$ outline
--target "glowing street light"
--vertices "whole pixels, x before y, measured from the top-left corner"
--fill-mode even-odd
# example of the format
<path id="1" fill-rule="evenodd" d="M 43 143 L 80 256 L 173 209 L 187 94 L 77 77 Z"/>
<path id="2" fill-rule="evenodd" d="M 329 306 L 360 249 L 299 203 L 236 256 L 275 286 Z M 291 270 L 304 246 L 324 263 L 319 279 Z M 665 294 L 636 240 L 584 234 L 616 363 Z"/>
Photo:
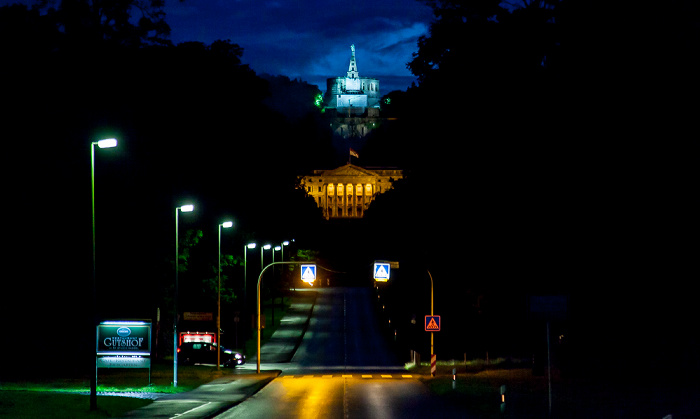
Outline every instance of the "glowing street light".
<path id="1" fill-rule="evenodd" d="M 188 204 L 176 208 L 175 211 L 175 281 L 174 304 L 174 360 L 173 362 L 174 366 L 173 372 L 174 370 L 173 386 L 177 388 L 177 382 L 178 344 L 177 326 L 178 316 L 177 305 L 178 301 L 179 279 L 179 212 L 192 212 L 194 209 L 194 205 Z"/>
<path id="2" fill-rule="evenodd" d="M 263 270 L 264 262 L 263 263 L 264 254 L 264 250 L 269 250 L 273 247 L 269 244 L 266 244 L 261 247 L 260 256 L 261 254 L 261 271 Z"/>
<path id="3" fill-rule="evenodd" d="M 96 342 L 97 338 L 97 297 L 96 274 L 96 259 L 95 206 L 95 144 L 100 148 L 112 148 L 117 146 L 117 140 L 113 138 L 100 140 L 95 142 L 91 142 L 91 189 L 92 211 L 92 266 L 93 264 L 92 283 L 93 305 L 92 309 L 93 313 L 93 323 Z M 95 357 L 95 375 L 91 374 L 90 406 L 90 410 L 97 410 L 97 398 L 96 394 L 97 380 L 97 357 Z"/>
<path id="4" fill-rule="evenodd" d="M 100 140 L 92 144 L 97 144 L 99 148 L 112 148 L 117 146 L 117 140 L 113 138 L 109 138 L 111 139 L 106 139 Z"/>
<path id="5" fill-rule="evenodd" d="M 221 317 L 221 304 L 220 300 L 221 294 L 221 228 L 230 228 L 233 226 L 233 222 L 227 221 L 218 225 L 218 286 L 217 315 L 217 343 L 218 347 L 217 354 L 217 370 L 220 370 L 220 357 L 221 339 L 220 337 L 221 325 L 220 321 Z"/>
<path id="6" fill-rule="evenodd" d="M 255 249 L 256 245 L 256 243 L 248 243 L 244 248 L 244 289 L 243 287 L 244 293 L 244 308 L 248 307 L 247 306 L 247 250 L 250 249 Z"/>

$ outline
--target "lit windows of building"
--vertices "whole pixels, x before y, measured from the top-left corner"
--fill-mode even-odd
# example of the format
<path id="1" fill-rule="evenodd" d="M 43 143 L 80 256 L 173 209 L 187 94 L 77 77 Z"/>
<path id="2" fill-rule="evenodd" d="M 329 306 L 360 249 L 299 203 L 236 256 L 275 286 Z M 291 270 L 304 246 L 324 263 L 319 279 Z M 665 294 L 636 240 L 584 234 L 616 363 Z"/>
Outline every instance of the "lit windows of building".
<path id="1" fill-rule="evenodd" d="M 321 208 L 325 219 L 354 218 L 362 218 L 371 203 L 378 194 L 385 192 L 393 187 L 394 182 L 403 178 L 403 170 L 392 168 L 363 168 L 349 163 L 338 168 L 330 170 L 315 170 L 312 175 L 300 177 L 300 186 L 309 196 L 313 197 L 318 207 Z"/>

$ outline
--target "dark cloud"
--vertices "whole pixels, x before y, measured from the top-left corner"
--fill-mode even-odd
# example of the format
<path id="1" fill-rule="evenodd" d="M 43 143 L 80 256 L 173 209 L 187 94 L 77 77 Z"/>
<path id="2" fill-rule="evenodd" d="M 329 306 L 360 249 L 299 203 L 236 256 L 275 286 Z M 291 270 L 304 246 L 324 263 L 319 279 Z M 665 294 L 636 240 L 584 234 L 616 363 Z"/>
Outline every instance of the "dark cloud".
<path id="1" fill-rule="evenodd" d="M 430 8 L 419 0 L 356 0 L 351 2 L 338 0 L 272 0 L 268 1 L 248 0 L 165 0 L 166 20 L 171 27 L 171 40 L 176 44 L 189 41 L 196 41 L 209 44 L 217 40 L 229 40 L 244 48 L 243 61 L 259 74 L 285 75 L 291 78 L 300 78 L 325 90 L 327 78 L 341 76 L 347 71 L 351 44 L 356 44 L 359 75 L 379 78 L 382 92 L 393 90 L 405 90 L 415 79 L 405 66 L 417 49 L 418 36 L 426 34 L 433 16 Z M 14 3 L 33 4 L 33 0 L 0 0 L 0 6 Z"/>
<path id="2" fill-rule="evenodd" d="M 414 79 L 405 66 L 417 49 L 418 37 L 427 33 L 432 16 L 432 10 L 419 1 L 391 1 L 375 2 L 364 0 L 351 2 L 339 1 L 233 1 L 201 2 L 173 0 L 166 2 L 167 21 L 172 26 L 172 42 L 197 41 L 208 43 L 218 39 L 228 39 L 244 48 L 243 61 L 259 73 L 280 74 L 305 80 L 325 90 L 325 78 L 343 76 L 347 68 L 351 44 L 356 44 L 358 67 L 361 75 L 387 79 L 381 91 L 407 88 Z"/>

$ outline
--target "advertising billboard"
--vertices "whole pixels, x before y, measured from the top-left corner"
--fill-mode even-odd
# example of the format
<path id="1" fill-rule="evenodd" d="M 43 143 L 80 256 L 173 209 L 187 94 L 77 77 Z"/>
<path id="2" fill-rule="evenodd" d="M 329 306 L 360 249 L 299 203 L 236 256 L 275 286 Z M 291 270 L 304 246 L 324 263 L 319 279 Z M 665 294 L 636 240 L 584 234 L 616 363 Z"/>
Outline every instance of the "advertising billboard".
<path id="1" fill-rule="evenodd" d="M 97 345 L 96 352 L 98 356 L 118 355 L 137 356 L 150 356 L 151 350 L 151 324 L 146 322 L 113 321 L 99 323 L 97 333 Z"/>

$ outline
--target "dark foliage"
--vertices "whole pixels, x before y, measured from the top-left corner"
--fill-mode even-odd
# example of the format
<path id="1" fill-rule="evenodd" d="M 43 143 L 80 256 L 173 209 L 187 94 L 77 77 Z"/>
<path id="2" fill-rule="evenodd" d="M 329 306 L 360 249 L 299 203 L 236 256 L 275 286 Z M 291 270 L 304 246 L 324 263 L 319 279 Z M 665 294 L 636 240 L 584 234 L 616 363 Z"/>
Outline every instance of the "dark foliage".
<path id="1" fill-rule="evenodd" d="M 91 290 L 90 142 L 114 136 L 120 142 L 116 149 L 96 150 L 96 227 L 99 316 L 154 318 L 157 307 L 168 318 L 172 299 L 175 206 L 194 202 L 196 212 L 180 216 L 181 233 L 197 228 L 204 233 L 195 255 L 202 266 L 183 276 L 183 281 L 201 282 L 212 276 L 210 267 L 216 265 L 216 226 L 226 218 L 235 220 L 234 232 L 224 235 L 223 254 L 239 254 L 246 240 L 280 240 L 293 238 L 298 231 L 319 221 L 302 192 L 294 189 L 296 176 L 315 164 L 323 137 L 304 134 L 318 131 L 319 110 L 312 103 L 316 88 L 294 81 L 271 85 L 242 63 L 243 48 L 229 41 L 217 41 L 209 45 L 193 42 L 173 46 L 163 38 L 167 31 L 156 3 L 135 26 L 125 19 L 142 2 L 119 2 L 119 9 L 105 9 L 102 2 L 64 1 L 58 9 L 42 10 L 13 6 L 0 8 L 5 83 L 4 101 L 11 106 L 4 113 L 6 179 L 13 178 L 6 190 L 7 200 L 14 203 L 4 220 L 13 245 L 11 273 L 2 276 L 15 278 L 16 304 L 5 304 L 6 313 L 21 313 L 17 329 L 36 328 L 54 312 L 61 320 L 76 319 L 89 330 Z M 290 109 L 269 109 L 275 95 L 298 95 L 299 101 Z M 89 335 L 79 332 L 73 349 L 90 350 Z M 239 269 L 230 268 L 229 275 L 242 275 Z M 302 104 L 311 91 L 307 108 Z M 47 327 L 47 334 L 59 332 Z"/>
<path id="2" fill-rule="evenodd" d="M 368 212 L 369 231 L 382 231 L 395 255 L 413 264 L 419 261 L 436 277 L 439 311 L 460 322 L 451 338 L 462 341 L 466 352 L 482 350 L 485 340 L 473 338 L 477 330 L 491 335 L 492 346 L 513 353 L 534 349 L 528 339 L 517 339 L 528 324 L 526 301 L 531 294 L 569 295 L 569 317 L 559 330 L 571 338 L 581 373 L 616 367 L 627 372 L 649 362 L 655 365 L 643 373 L 671 374 L 694 365 L 687 355 L 698 347 L 698 339 L 682 332 L 696 311 L 681 290 L 691 268 L 687 232 L 695 231 L 689 195 L 692 166 L 688 141 L 698 104 L 679 99 L 698 92 L 696 53 L 700 33 L 691 2 L 673 2 L 660 9 L 643 3 L 636 6 L 592 5 L 585 2 L 525 2 L 508 10 L 500 2 L 445 1 L 432 3 L 437 17 L 408 66 L 421 82 L 418 87 L 390 95 L 393 120 L 367 146 L 365 154 L 376 161 L 390 160 L 409 174 L 394 190 L 380 197 Z M 466 310 L 480 295 L 491 303 L 480 317 Z M 409 283 L 425 291 L 425 277 Z"/>

